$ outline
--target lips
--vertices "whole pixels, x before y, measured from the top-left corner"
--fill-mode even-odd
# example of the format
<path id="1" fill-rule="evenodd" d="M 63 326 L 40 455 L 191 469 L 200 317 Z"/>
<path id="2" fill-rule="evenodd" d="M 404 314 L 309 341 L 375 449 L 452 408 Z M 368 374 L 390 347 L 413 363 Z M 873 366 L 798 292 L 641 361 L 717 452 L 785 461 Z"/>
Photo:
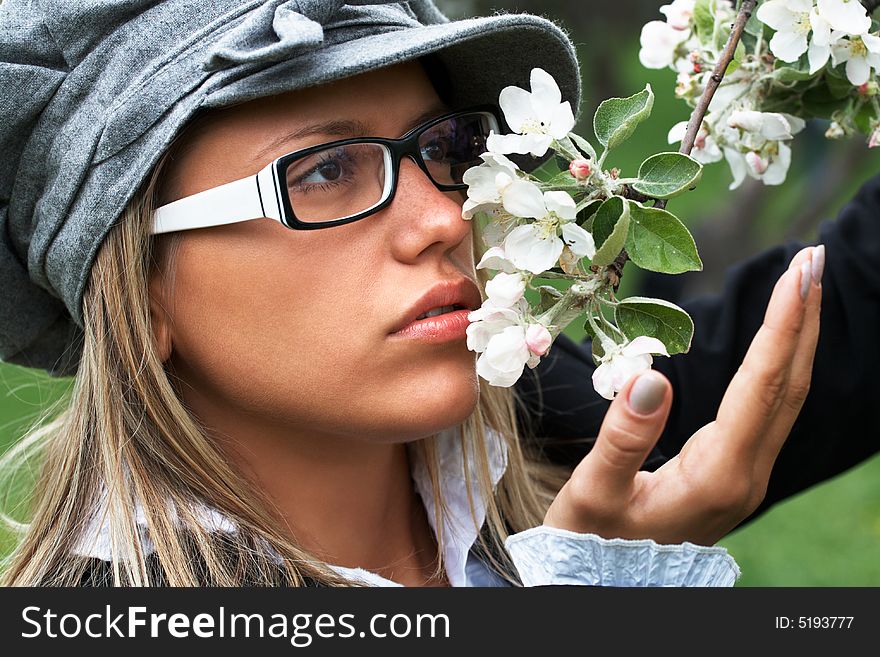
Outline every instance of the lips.
<path id="1" fill-rule="evenodd" d="M 479 290 L 473 281 L 465 277 L 458 277 L 437 282 L 412 304 L 403 314 L 390 333 L 397 333 L 433 309 L 448 306 L 456 306 L 458 310 L 463 309 L 471 311 L 481 307 L 482 300 Z M 436 317 L 444 318 L 444 314 Z"/>

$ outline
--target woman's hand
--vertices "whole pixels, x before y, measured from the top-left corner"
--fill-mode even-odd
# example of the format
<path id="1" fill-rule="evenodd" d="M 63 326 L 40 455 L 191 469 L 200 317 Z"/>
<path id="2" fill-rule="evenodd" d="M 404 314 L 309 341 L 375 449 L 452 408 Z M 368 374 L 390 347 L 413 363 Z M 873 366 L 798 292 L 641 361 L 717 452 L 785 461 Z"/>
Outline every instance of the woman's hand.
<path id="1" fill-rule="evenodd" d="M 591 452 L 580 462 L 547 511 L 543 524 L 583 533 L 594 533 L 607 538 L 650 538 L 660 543 L 691 542 L 710 546 L 730 531 L 758 507 L 766 492 L 771 469 L 809 391 L 813 359 L 818 338 L 824 247 L 811 247 L 799 252 L 774 288 L 763 323 L 724 396 L 715 420 L 694 433 L 677 456 L 652 473 L 638 470 L 663 430 L 671 406 L 672 390 L 669 381 L 657 371 L 645 372 L 629 381 L 610 406 Z M 802 284 L 807 290 L 806 301 L 802 296 Z"/>

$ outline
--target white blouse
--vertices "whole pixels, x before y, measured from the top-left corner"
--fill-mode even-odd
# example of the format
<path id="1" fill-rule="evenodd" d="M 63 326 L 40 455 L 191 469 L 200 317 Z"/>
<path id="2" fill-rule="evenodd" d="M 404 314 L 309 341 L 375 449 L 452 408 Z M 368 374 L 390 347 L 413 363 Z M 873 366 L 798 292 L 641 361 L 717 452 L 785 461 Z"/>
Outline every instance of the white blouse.
<path id="1" fill-rule="evenodd" d="M 559 584 L 609 586 L 732 586 L 740 574 L 739 566 L 725 548 L 701 546 L 690 543 L 661 545 L 651 540 L 606 539 L 594 534 L 583 534 L 542 525 L 508 536 L 505 546 L 525 586 Z M 447 579 L 451 586 L 509 586 L 507 582 L 487 567 L 472 551 L 486 514 L 477 479 L 476 465 L 470 457 L 468 464 L 477 525 L 470 514 L 458 427 L 438 435 L 439 479 L 447 509 L 444 519 L 445 539 L 442 549 Z M 97 519 L 83 533 L 74 549 L 75 554 L 107 560 L 112 558 L 108 523 L 98 526 Z M 432 484 L 420 451 L 408 446 L 412 478 L 425 507 L 432 530 L 436 533 Z M 507 468 L 507 446 L 499 434 L 489 428 L 486 445 L 493 488 Z M 368 569 L 327 565 L 350 579 L 376 586 L 403 586 Z M 213 508 L 203 507 L 198 510 L 203 525 L 211 531 L 236 532 L 237 528 L 230 519 Z M 137 517 L 144 554 L 149 554 L 155 549 L 146 531 L 146 521 L 142 508 L 137 506 Z"/>

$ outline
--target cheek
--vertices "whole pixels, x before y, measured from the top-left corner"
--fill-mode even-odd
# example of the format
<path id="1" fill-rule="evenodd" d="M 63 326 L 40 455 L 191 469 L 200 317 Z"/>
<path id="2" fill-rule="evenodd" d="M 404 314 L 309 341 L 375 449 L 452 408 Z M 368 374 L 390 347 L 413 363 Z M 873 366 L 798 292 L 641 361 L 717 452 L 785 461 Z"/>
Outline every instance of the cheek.
<path id="1" fill-rule="evenodd" d="M 425 436 L 462 421 L 473 411 L 478 393 L 474 353 L 468 351 L 464 342 L 440 346 L 390 345 L 386 336 L 396 319 L 385 301 L 390 298 L 382 277 L 383 260 L 378 250 L 363 248 L 358 256 L 338 238 L 316 235 L 306 243 L 293 245 L 286 234 L 263 241 L 195 240 L 181 247 L 176 268 L 173 341 L 175 369 L 201 399 L 200 405 L 227 407 L 328 432 L 352 434 L 364 439 L 395 440 Z"/>

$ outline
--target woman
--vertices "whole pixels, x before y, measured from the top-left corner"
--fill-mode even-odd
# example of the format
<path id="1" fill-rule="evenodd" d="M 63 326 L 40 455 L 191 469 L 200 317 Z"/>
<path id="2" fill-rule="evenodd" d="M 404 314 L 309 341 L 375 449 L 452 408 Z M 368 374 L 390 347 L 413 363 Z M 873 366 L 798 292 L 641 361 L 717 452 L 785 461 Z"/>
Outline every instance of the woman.
<path id="1" fill-rule="evenodd" d="M 713 423 L 697 433 L 678 457 L 649 477 L 636 472 L 668 416 L 672 390 L 664 376 L 649 372 L 629 382 L 607 413 L 594 450 L 571 471 L 557 472 L 521 449 L 511 393 L 478 384 L 461 317 L 481 303 L 470 222 L 461 221 L 460 173 L 478 158 L 480 138 L 452 154 L 448 134 L 465 124 L 471 137 L 484 138 L 492 117 L 481 106 L 542 62 L 575 95 L 577 74 L 570 45 L 554 25 L 533 17 L 498 17 L 474 23 L 443 23 L 432 5 L 228 1 L 208 10 L 185 3 L 61 3 L 49 16 L 10 0 L 2 4 L 4 33 L 4 88 L 33 103 L 16 111 L 2 139 L 19 157 L 18 166 L 4 173 L 4 223 L 11 238 L 4 246 L 4 357 L 57 371 L 76 366 L 78 379 L 69 411 L 46 430 L 46 457 L 31 523 L 4 576 L 10 584 L 337 585 L 732 584 L 738 569 L 722 548 L 708 547 L 758 505 L 774 460 L 806 394 L 818 327 L 823 249 L 804 249 L 780 279 L 761 328 Z M 475 64 L 507 66 L 492 82 L 473 80 Z M 358 175 L 357 193 L 332 193 L 349 172 Z M 82 353 L 74 348 L 72 322 L 82 323 Z M 527 61 L 513 62 L 509 44 L 531 53 Z M 275 187 L 256 172 L 285 173 Z M 449 318 L 418 320 L 438 308 Z M 30 68 L 22 75 L 21 52 L 31 55 Z"/>

